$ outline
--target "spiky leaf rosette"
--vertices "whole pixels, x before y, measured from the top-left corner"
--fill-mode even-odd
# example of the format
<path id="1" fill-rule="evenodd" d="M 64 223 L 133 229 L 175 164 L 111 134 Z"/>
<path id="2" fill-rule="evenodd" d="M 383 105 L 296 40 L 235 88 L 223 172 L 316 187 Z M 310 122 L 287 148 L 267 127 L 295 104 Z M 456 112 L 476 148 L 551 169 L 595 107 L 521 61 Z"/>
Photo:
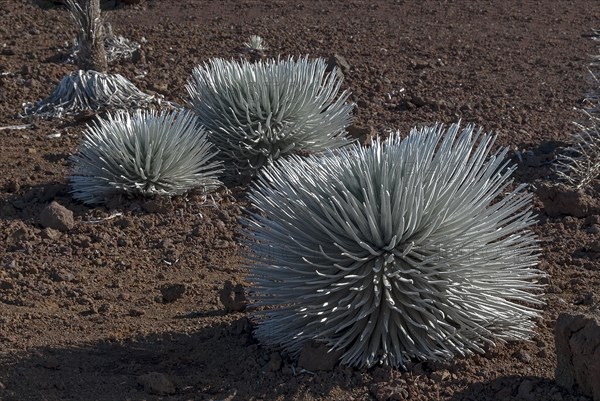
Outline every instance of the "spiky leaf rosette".
<path id="1" fill-rule="evenodd" d="M 248 42 L 245 42 L 244 45 L 247 51 L 252 52 L 262 52 L 268 49 L 267 48 L 267 47 L 262 37 L 261 37 L 257 35 L 251 35 Z"/>
<path id="2" fill-rule="evenodd" d="M 555 162 L 555 170 L 560 178 L 577 189 L 582 189 L 590 185 L 594 179 L 600 176 L 600 120 L 599 116 L 584 112 L 588 118 L 586 122 L 582 124 L 576 123 L 577 131 L 573 136 L 573 140 L 574 144 L 570 147 L 563 150 L 558 156 Z"/>
<path id="3" fill-rule="evenodd" d="M 66 115 L 75 115 L 85 111 L 96 111 L 110 109 L 125 110 L 142 108 L 161 103 L 160 99 L 142 92 L 132 83 L 127 79 L 119 74 L 105 74 L 91 70 L 86 71 L 78 70 L 63 78 L 58 85 L 47 98 L 39 101 L 34 104 L 28 103 L 24 105 L 25 115 L 36 115 L 42 118 L 60 118 Z"/>
<path id="4" fill-rule="evenodd" d="M 195 68 L 187 85 L 190 106 L 197 114 L 201 123 L 210 131 L 209 138 L 221 151 L 220 155 L 232 171 L 252 175 L 264 165 L 285 155 L 296 153 L 316 153 L 350 144 L 345 130 L 350 124 L 353 105 L 345 102 L 350 94 L 345 91 L 338 96 L 342 80 L 336 72 L 326 73 L 326 62 L 322 59 L 310 60 L 306 57 L 298 59 L 260 61 L 256 63 L 228 61 L 221 59 L 214 59 L 204 65 Z"/>
<path id="5" fill-rule="evenodd" d="M 510 190 L 512 168 L 504 159 L 507 149 L 491 154 L 494 138 L 469 126 L 460 131 L 459 125 L 452 125 L 445 134 L 442 125 L 413 130 L 403 141 L 397 133 L 384 143 L 378 140 L 369 149 L 355 146 L 305 158 L 289 157 L 262 171 L 249 196 L 256 210 L 247 221 L 247 233 L 252 265 L 249 279 L 253 284 L 250 293 L 257 307 L 257 337 L 266 344 L 280 346 L 295 356 L 308 339 L 325 342 L 331 350 L 344 350 L 341 363 L 367 367 L 379 363 L 398 367 L 410 358 L 435 360 L 482 351 L 482 345 L 497 340 L 520 340 L 531 336 L 537 311 L 534 307 L 540 303 L 537 279 L 544 274 L 536 269 L 538 248 L 535 236 L 528 227 L 535 223 L 530 212 L 531 196 L 522 185 Z"/>
<path id="6" fill-rule="evenodd" d="M 203 129 L 198 127 L 195 117 L 192 112 L 172 112 L 138 111 L 133 114 L 119 113 L 88 127 L 78 153 L 72 157 L 73 167 L 71 180 L 73 197 L 89 204 L 102 203 L 119 194 L 134 196 L 178 195 L 198 187 L 208 191 L 217 188 L 221 183 L 216 177 L 222 172 L 221 163 L 213 160 L 216 154 Z"/>

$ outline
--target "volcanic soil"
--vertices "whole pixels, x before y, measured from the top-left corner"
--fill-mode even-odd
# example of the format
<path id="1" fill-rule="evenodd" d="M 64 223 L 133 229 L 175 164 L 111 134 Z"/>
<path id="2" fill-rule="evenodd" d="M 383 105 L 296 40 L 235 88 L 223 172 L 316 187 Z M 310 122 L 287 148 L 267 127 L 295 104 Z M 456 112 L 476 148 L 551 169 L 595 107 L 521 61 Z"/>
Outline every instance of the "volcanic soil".
<path id="1" fill-rule="evenodd" d="M 47 97 L 60 80 L 77 67 L 66 62 L 76 30 L 65 8 L 48 1 L 4 0 L 0 1 L 0 400 L 463 400 L 588 400 L 559 387 L 554 380 L 556 357 L 552 328 L 560 312 L 600 314 L 600 209 L 594 204 L 587 210 L 566 207 L 561 211 L 540 197 L 540 188 L 556 182 L 551 163 L 560 148 L 569 144 L 590 84 L 588 66 L 592 55 L 600 53 L 591 30 L 600 27 L 600 10 L 593 1 L 373 0 L 290 1 L 228 0 L 221 1 L 181 0 L 105 1 L 104 13 L 116 34 L 140 42 L 145 56 L 110 64 L 110 72 L 123 74 L 142 90 L 184 105 L 185 84 L 194 67 L 214 57 L 239 58 L 250 35 L 261 35 L 268 44 L 267 56 L 341 56 L 348 62 L 339 64 L 356 108 L 354 125 L 363 129 L 363 140 L 398 129 L 406 136 L 412 127 L 437 123 L 474 123 L 498 135 L 497 146 L 510 146 L 509 156 L 518 166 L 514 180 L 530 184 L 539 223 L 534 228 L 542 249 L 540 268 L 548 273 L 541 318 L 532 341 L 499 344 L 484 355 L 456 358 L 444 363 L 414 363 L 408 372 L 377 367 L 365 371 L 342 366 L 320 371 L 305 371 L 286 355 L 260 345 L 253 336 L 248 312 L 225 307 L 236 285 L 247 286 L 240 220 L 245 213 L 247 186 L 231 186 L 206 197 L 196 193 L 165 200 L 127 200 L 104 207 L 87 207 L 69 196 L 69 156 L 76 151 L 84 131 L 94 116 L 48 120 L 20 118 L 24 103 Z M 39 214 L 53 200 L 74 212 L 74 228 L 64 231 L 42 228 Z M 600 195 L 597 181 L 587 189 L 591 203 Z"/>

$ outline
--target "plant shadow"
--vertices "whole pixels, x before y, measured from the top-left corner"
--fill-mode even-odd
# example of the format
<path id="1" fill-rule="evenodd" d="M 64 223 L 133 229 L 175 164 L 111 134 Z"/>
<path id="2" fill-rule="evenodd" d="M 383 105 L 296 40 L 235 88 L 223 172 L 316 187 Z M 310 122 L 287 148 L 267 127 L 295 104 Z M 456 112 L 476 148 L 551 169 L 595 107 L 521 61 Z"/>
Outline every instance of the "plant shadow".
<path id="1" fill-rule="evenodd" d="M 89 401 L 140 400 L 226 400 L 233 401 L 258 400 L 317 399 L 328 395 L 337 388 L 359 388 L 363 386 L 359 372 L 339 366 L 332 371 L 315 374 L 300 373 L 288 360 L 258 345 L 251 333 L 252 328 L 246 317 L 202 329 L 192 334 L 174 333 L 161 333 L 123 341 L 103 341 L 71 348 L 46 347 L 27 353 L 0 356 L 0 399 L 7 401 L 48 400 L 85 400 Z M 144 384 L 148 377 L 156 384 L 149 386 Z"/>

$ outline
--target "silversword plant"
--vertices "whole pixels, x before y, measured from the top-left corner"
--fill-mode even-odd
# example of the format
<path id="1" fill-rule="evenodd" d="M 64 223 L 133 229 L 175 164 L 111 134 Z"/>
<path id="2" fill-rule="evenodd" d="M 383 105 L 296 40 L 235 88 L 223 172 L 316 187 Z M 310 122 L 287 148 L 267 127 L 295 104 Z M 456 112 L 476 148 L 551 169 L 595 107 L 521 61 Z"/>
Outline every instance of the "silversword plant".
<path id="1" fill-rule="evenodd" d="M 600 177 L 600 78 L 600 56 L 595 56 L 590 66 L 591 89 L 586 98 L 587 109 L 581 110 L 585 116 L 584 122 L 575 124 L 577 130 L 573 136 L 573 145 L 563 150 L 558 156 L 554 165 L 559 177 L 568 184 L 578 189 L 589 188 L 594 180 Z M 600 31 L 594 31 L 596 38 L 600 39 Z"/>
<path id="2" fill-rule="evenodd" d="M 132 114 L 123 112 L 112 115 L 96 124 L 88 127 L 87 131 L 77 154 L 72 157 L 73 167 L 71 181 L 73 197 L 85 203 L 93 204 L 103 203 L 118 195 L 151 197 L 159 195 L 169 196 L 182 194 L 193 188 L 200 188 L 206 191 L 213 190 L 221 184 L 217 177 L 222 171 L 220 162 L 213 160 L 216 154 L 203 129 L 198 127 L 195 117 L 191 112 L 170 112 L 138 111 Z"/>
<path id="3" fill-rule="evenodd" d="M 447 131 L 440 125 L 412 131 L 403 141 L 397 132 L 386 143 L 378 140 L 369 148 L 354 146 L 304 158 L 295 156 L 279 161 L 261 172 L 250 193 L 250 198 L 256 210 L 246 222 L 251 266 L 249 278 L 258 321 L 256 335 L 266 345 L 279 346 L 296 356 L 307 340 L 323 341 L 331 350 L 344 350 L 341 363 L 368 367 L 378 363 L 402 367 L 409 358 L 436 360 L 483 351 L 483 344 L 498 341 L 527 339 L 533 334 L 541 288 L 536 280 L 544 275 L 537 267 L 538 249 L 536 237 L 529 228 L 534 222 L 531 211 L 531 196 L 522 184 L 512 188 L 510 177 L 515 168 L 507 165 L 505 148 L 492 153 L 494 138 L 471 126 L 461 129 L 453 124 Z"/>
<path id="4" fill-rule="evenodd" d="M 577 189 L 583 189 L 589 186 L 593 180 L 600 176 L 600 114 L 592 114 L 588 112 L 584 112 L 588 120 L 583 123 L 576 123 L 577 130 L 573 136 L 573 145 L 563 150 L 558 156 L 555 163 L 556 172 L 561 179 Z"/>
<path id="5" fill-rule="evenodd" d="M 244 43 L 244 44 L 246 51 L 253 52 L 264 52 L 267 48 L 267 47 L 262 37 L 261 37 L 257 35 L 251 35 L 248 42 Z"/>
<path id="6" fill-rule="evenodd" d="M 590 186 L 593 180 L 600 176 L 600 82 L 598 78 L 600 70 L 600 55 L 595 55 L 590 66 L 590 72 L 591 90 L 586 96 L 587 107 L 582 111 L 585 116 L 584 122 L 576 123 L 576 131 L 573 135 L 573 144 L 559 154 L 555 162 L 555 169 L 559 177 L 564 181 L 577 189 L 583 189 Z M 600 40 L 600 30 L 594 30 L 594 40 Z"/>
<path id="7" fill-rule="evenodd" d="M 230 172 L 252 175 L 263 166 L 283 156 L 298 153 L 317 153 L 328 149 L 342 147 L 350 143 L 345 130 L 350 124 L 353 105 L 346 102 L 349 93 L 345 91 L 338 96 L 342 80 L 336 72 L 326 73 L 326 62 L 322 59 L 310 60 L 305 57 L 298 59 L 260 61 L 256 63 L 228 61 L 221 59 L 214 59 L 204 65 L 195 68 L 187 85 L 190 106 L 196 113 L 201 123 L 209 132 L 209 139 L 216 145 Z"/>

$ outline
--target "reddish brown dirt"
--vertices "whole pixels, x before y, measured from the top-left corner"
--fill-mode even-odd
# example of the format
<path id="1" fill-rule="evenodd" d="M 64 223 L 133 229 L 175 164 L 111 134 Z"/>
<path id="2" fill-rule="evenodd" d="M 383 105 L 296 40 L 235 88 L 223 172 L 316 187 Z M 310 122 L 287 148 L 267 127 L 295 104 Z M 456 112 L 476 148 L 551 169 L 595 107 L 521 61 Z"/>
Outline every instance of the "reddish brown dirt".
<path id="1" fill-rule="evenodd" d="M 598 213 L 582 217 L 548 217 L 537 195 L 534 203 L 540 221 L 536 228 L 543 250 L 540 267 L 549 273 L 546 304 L 534 341 L 500 345 L 483 356 L 455 359 L 444 364 L 420 363 L 407 373 L 376 368 L 364 372 L 343 367 L 310 375 L 294 368 L 296 362 L 260 346 L 253 338 L 246 313 L 226 313 L 218 295 L 225 282 L 244 283 L 245 269 L 238 237 L 245 189 L 240 187 L 220 191 L 206 200 L 197 195 L 156 202 L 130 201 L 110 208 L 90 208 L 73 201 L 68 194 L 68 156 L 76 150 L 86 122 L 37 120 L 30 130 L 0 130 L 0 400 L 369 400 L 378 399 L 445 400 L 587 400 L 560 388 L 554 382 L 555 357 L 552 330 L 557 315 L 562 311 L 596 312 L 600 304 L 600 263 L 598 259 Z M 407 133 L 411 127 L 436 122 L 474 122 L 498 134 L 499 145 L 535 152 L 533 163 L 520 162 L 515 179 L 537 185 L 552 181 L 549 163 L 556 146 L 568 142 L 585 89 L 589 55 L 599 52 L 587 36 L 600 25 L 600 11 L 589 1 L 391 1 L 263 1 L 150 0 L 105 11 L 116 33 L 140 42 L 144 37 L 145 64 L 126 61 L 111 66 L 111 72 L 122 73 L 144 91 L 155 91 L 180 104 L 186 98 L 185 83 L 193 67 L 213 57 L 237 58 L 243 42 L 252 34 L 261 35 L 268 42 L 270 55 L 344 56 L 350 65 L 344 81 L 357 105 L 356 124 L 382 133 L 391 128 Z M 24 103 L 46 97 L 63 76 L 76 68 L 66 62 L 66 43 L 76 35 L 65 8 L 42 8 L 28 0 L 0 1 L 0 127 L 25 123 L 18 116 Z M 58 236 L 39 227 L 39 212 L 53 199 L 75 212 L 75 228 Z M 143 375 L 153 372 L 166 376 L 168 395 L 153 395 L 142 387 Z M 184 296 L 171 303 L 162 303 L 161 286 L 185 284 Z"/>

